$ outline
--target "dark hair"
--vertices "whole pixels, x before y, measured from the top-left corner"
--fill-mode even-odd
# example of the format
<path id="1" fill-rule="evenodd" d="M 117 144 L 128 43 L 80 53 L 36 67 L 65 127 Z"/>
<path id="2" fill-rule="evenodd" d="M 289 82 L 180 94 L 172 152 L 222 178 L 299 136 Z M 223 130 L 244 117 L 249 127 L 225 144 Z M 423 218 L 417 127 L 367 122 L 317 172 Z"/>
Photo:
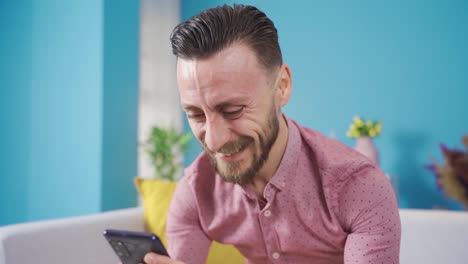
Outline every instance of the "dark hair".
<path id="1" fill-rule="evenodd" d="M 282 56 L 278 41 L 278 34 L 273 22 L 261 11 L 254 6 L 233 4 L 233 7 L 226 5 L 208 9 L 192 17 L 176 26 L 170 36 L 173 53 L 178 57 L 186 59 L 207 58 L 236 42 L 245 43 L 254 50 L 260 63 L 268 70 L 272 69 L 276 66 L 282 65 Z"/>

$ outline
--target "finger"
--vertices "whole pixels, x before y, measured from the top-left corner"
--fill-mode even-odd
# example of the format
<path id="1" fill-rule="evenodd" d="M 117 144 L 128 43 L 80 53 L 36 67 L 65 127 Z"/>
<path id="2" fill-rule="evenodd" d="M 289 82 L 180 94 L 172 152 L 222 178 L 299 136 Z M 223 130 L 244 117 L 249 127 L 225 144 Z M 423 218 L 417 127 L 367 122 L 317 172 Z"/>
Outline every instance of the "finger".
<path id="1" fill-rule="evenodd" d="M 166 256 L 160 255 L 153 253 L 149 253 L 145 255 L 144 259 L 145 263 L 150 264 L 182 264 L 182 262 L 180 262 L 173 260 Z"/>
<path id="2" fill-rule="evenodd" d="M 144 258 L 145 263 L 150 264 L 163 264 L 170 263 L 170 259 L 168 257 L 167 259 L 161 258 L 164 257 L 154 253 L 147 253 Z"/>

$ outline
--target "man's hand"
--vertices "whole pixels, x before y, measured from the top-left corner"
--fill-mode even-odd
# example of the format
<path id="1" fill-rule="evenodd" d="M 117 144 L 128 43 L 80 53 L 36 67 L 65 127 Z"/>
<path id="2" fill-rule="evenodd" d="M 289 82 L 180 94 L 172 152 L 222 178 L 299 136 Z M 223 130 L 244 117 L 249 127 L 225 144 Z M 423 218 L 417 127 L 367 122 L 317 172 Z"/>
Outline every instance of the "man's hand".
<path id="1" fill-rule="evenodd" d="M 144 260 L 146 264 L 184 264 L 184 263 L 179 261 L 173 260 L 166 256 L 155 254 L 157 253 L 149 253 L 145 255 Z"/>

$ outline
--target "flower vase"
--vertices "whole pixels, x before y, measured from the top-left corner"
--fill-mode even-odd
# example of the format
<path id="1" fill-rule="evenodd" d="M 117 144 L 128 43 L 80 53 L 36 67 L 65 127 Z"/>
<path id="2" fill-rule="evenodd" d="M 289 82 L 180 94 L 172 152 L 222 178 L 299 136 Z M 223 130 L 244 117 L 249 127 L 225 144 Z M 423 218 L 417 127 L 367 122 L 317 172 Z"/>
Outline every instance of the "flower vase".
<path id="1" fill-rule="evenodd" d="M 379 163 L 379 157 L 377 149 L 371 137 L 360 137 L 356 139 L 356 144 L 354 148 L 356 150 L 371 160 L 376 164 L 378 165 Z"/>

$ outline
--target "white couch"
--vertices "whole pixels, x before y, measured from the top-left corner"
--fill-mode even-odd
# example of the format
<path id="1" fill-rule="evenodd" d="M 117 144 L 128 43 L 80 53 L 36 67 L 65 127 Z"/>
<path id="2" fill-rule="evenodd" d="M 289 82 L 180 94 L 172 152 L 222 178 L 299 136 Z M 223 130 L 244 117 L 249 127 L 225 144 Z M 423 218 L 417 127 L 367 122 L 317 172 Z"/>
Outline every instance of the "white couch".
<path id="1" fill-rule="evenodd" d="M 0 264 L 40 263 L 49 264 L 55 263 L 74 264 L 97 263 L 118 263 L 118 260 L 105 240 L 102 235 L 103 230 L 109 228 L 117 228 L 133 230 L 144 230 L 143 212 L 142 208 L 131 208 L 87 216 L 21 224 L 0 227 Z M 400 210 L 402 225 L 401 264 L 408 264 L 422 263 L 427 264 L 468 264 L 468 213 L 436 210 Z"/>

